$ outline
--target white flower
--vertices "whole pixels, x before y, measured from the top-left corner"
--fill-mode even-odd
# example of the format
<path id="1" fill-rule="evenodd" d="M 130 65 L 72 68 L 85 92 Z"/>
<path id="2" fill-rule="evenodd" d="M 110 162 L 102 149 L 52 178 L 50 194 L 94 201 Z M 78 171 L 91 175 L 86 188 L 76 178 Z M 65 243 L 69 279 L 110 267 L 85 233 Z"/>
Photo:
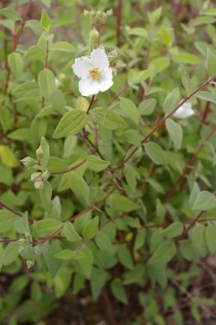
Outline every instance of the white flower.
<path id="1" fill-rule="evenodd" d="M 89 96 L 97 94 L 101 91 L 103 92 L 109 89 L 113 84 L 112 77 L 113 79 L 112 70 L 109 65 L 109 61 L 106 54 L 104 50 L 100 48 L 96 49 L 95 48 L 89 57 L 85 56 L 76 59 L 74 64 L 73 64 L 72 68 L 75 74 L 80 78 L 79 85 L 79 90 L 82 96 Z"/>
<path id="2" fill-rule="evenodd" d="M 173 115 L 176 118 L 181 119 L 185 119 L 189 117 L 194 114 L 194 112 L 192 108 L 192 105 L 189 103 L 184 103 L 183 105 L 179 107 Z"/>

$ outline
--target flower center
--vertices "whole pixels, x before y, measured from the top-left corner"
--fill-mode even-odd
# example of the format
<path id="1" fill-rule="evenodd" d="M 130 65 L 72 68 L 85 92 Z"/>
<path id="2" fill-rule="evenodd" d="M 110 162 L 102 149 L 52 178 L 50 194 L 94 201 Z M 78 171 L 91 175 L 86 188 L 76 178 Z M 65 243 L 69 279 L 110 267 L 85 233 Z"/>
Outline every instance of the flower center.
<path id="1" fill-rule="evenodd" d="M 96 80 L 100 78 L 101 77 L 101 73 L 97 70 L 100 70 L 96 67 L 96 68 L 91 69 L 93 70 L 89 70 L 90 75 L 93 80 Z"/>

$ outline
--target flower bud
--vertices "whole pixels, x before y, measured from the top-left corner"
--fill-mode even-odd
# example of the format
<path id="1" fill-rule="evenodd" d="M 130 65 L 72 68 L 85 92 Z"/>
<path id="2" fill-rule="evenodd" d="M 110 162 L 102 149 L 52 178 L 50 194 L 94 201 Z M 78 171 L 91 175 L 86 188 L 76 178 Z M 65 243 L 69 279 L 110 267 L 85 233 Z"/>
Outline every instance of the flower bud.
<path id="1" fill-rule="evenodd" d="M 19 253 L 23 252 L 25 248 L 25 246 L 20 246 L 18 250 Z"/>
<path id="2" fill-rule="evenodd" d="M 62 83 L 66 83 L 67 82 L 67 78 L 65 74 L 61 73 L 60 73 L 58 77 L 59 79 Z"/>
<path id="3" fill-rule="evenodd" d="M 31 177 L 30 181 L 34 182 L 42 178 L 42 173 L 40 172 L 36 172 L 32 174 Z"/>
<path id="4" fill-rule="evenodd" d="M 115 48 L 114 50 L 108 53 L 108 58 L 116 58 L 114 57 L 118 56 L 117 50 Z"/>
<path id="5" fill-rule="evenodd" d="M 118 69 L 117 70 L 118 72 L 122 70 L 125 66 L 125 65 L 122 61 L 118 60 L 112 63 L 112 68 Z"/>
<path id="6" fill-rule="evenodd" d="M 27 260 L 26 263 L 28 269 L 34 266 L 35 262 L 32 260 Z"/>
<path id="7" fill-rule="evenodd" d="M 23 164 L 25 167 L 32 167 L 36 165 L 37 165 L 37 161 L 36 161 L 32 158 L 28 156 L 28 157 L 23 158 L 25 159 L 20 160 Z"/>
<path id="8" fill-rule="evenodd" d="M 48 171 L 44 171 L 46 172 L 43 172 L 42 176 L 43 180 L 47 180 L 49 178 L 50 174 Z"/>
<path id="9" fill-rule="evenodd" d="M 39 245 L 34 246 L 33 250 L 35 255 L 38 255 L 42 253 L 42 246 L 38 244 Z"/>
<path id="10" fill-rule="evenodd" d="M 112 16 L 113 14 L 113 10 L 111 8 L 110 10 L 106 11 L 107 16 Z"/>
<path id="11" fill-rule="evenodd" d="M 94 28 L 90 33 L 90 37 L 92 41 L 94 44 L 98 42 L 99 38 L 99 32 Z"/>
<path id="12" fill-rule="evenodd" d="M 89 11 L 88 10 L 84 10 L 83 13 L 84 16 L 89 16 Z"/>
<path id="13" fill-rule="evenodd" d="M 18 240 L 18 244 L 22 246 L 21 247 L 26 245 L 28 243 L 26 239 L 25 238 L 21 238 Z"/>
<path id="14" fill-rule="evenodd" d="M 41 147 L 40 145 L 39 147 L 36 151 L 36 155 L 38 160 L 40 160 L 42 157 L 44 153 L 42 148 Z"/>
<path id="15" fill-rule="evenodd" d="M 39 179 L 35 181 L 34 184 L 35 189 L 38 190 L 42 189 L 44 187 L 43 180 L 41 179 Z"/>
<path id="16" fill-rule="evenodd" d="M 62 85 L 62 82 L 57 78 L 55 78 L 55 85 L 57 89 L 61 89 Z"/>

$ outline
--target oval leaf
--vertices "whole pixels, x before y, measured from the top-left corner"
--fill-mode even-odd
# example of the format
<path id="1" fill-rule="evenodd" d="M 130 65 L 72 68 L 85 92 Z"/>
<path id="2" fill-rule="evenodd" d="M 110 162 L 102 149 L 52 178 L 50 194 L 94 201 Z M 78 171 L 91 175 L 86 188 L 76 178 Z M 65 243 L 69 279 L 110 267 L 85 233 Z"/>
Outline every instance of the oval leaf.
<path id="1" fill-rule="evenodd" d="M 85 112 L 83 111 L 74 109 L 74 110 L 68 112 L 63 116 L 54 132 L 53 137 L 55 138 L 59 138 L 68 136 L 72 134 L 75 134 L 82 130 L 85 126 L 87 122 L 87 117 Z"/>

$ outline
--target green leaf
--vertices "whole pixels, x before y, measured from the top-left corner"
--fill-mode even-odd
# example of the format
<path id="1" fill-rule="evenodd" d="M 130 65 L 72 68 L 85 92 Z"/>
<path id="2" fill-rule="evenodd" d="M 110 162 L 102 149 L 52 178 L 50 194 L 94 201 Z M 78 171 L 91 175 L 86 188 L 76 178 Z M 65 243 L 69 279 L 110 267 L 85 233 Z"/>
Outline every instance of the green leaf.
<path id="1" fill-rule="evenodd" d="M 41 237 L 43 238 L 51 235 L 56 232 L 56 236 L 57 235 L 59 231 L 60 232 L 62 228 L 62 224 L 59 220 L 51 218 L 47 218 L 42 220 L 37 221 L 35 226 L 37 233 L 37 234 L 39 238 Z"/>
<path id="2" fill-rule="evenodd" d="M 117 251 L 117 253 L 120 263 L 126 267 L 127 268 L 131 270 L 134 268 L 133 262 L 131 256 L 131 254 L 128 247 L 126 246 L 128 245 L 122 244 L 124 245 L 119 245 Z"/>
<path id="3" fill-rule="evenodd" d="M 5 7 L 7 8 L 0 9 L 0 15 L 1 15 L 8 19 L 16 20 L 20 21 L 21 19 L 21 18 L 18 12 L 14 9 L 10 7 Z"/>
<path id="4" fill-rule="evenodd" d="M 135 203 L 127 198 L 127 197 L 121 195 L 115 194 L 111 194 L 107 200 L 108 205 L 109 205 L 113 208 L 119 210 L 127 212 L 133 211 L 141 208 L 140 207 L 140 206 Z"/>
<path id="5" fill-rule="evenodd" d="M 207 71 L 210 78 L 216 75 L 216 57 L 214 53 L 208 48 L 207 49 Z"/>
<path id="6" fill-rule="evenodd" d="M 131 120 L 136 124 L 140 123 L 139 122 L 139 115 L 138 110 L 136 106 L 130 99 L 125 98 L 121 97 L 123 98 L 120 98 L 120 105 L 122 109 Z"/>
<path id="7" fill-rule="evenodd" d="M 69 168 L 69 166 L 66 161 L 60 158 L 56 157 L 49 157 L 49 162 L 47 170 L 51 173 L 59 172 L 68 170 Z"/>
<path id="8" fill-rule="evenodd" d="M 148 34 L 146 30 L 146 29 L 139 27 L 136 27 L 132 28 L 127 31 L 129 35 L 133 35 L 140 36 L 146 38 L 148 38 Z"/>
<path id="9" fill-rule="evenodd" d="M 162 7 L 159 7 L 155 10 L 150 12 L 150 11 L 146 14 L 148 14 L 148 18 L 151 24 L 154 25 L 157 23 L 161 16 L 162 11 Z"/>
<path id="10" fill-rule="evenodd" d="M 193 87 L 192 83 L 190 79 L 187 71 L 183 65 L 181 65 L 182 70 L 181 73 L 182 83 L 188 94 L 188 95 L 192 93 L 193 91 Z"/>
<path id="11" fill-rule="evenodd" d="M 110 256 L 114 255 L 114 250 L 111 242 L 109 238 L 106 234 L 101 231 L 98 231 L 95 237 L 95 239 L 96 243 L 100 250 L 101 250 L 105 252 Z"/>
<path id="12" fill-rule="evenodd" d="M 3 265 L 4 257 L 4 250 L 2 246 L 4 244 L 0 244 L 0 273 Z"/>
<path id="13" fill-rule="evenodd" d="M 193 64 L 197 64 L 201 63 L 201 59 L 198 57 L 194 55 L 188 53 L 184 53 L 182 52 L 176 55 L 173 55 L 173 61 L 179 63 Z"/>
<path id="14" fill-rule="evenodd" d="M 145 270 L 145 266 L 143 265 L 136 265 L 131 271 L 124 273 L 124 280 L 123 284 L 125 285 L 129 285 L 135 283 L 137 283 L 144 278 Z"/>
<path id="15" fill-rule="evenodd" d="M 136 146 L 140 147 L 141 145 L 141 143 L 139 135 L 137 131 L 138 130 L 131 130 L 123 131 L 122 134 L 123 139 L 124 139 L 128 142 Z"/>
<path id="16" fill-rule="evenodd" d="M 40 160 L 41 165 L 45 168 L 48 168 L 49 164 L 49 145 L 46 139 L 46 138 L 43 137 L 42 136 L 40 145 L 43 151 L 43 155 Z"/>
<path id="17" fill-rule="evenodd" d="M 152 142 L 147 142 L 149 143 L 144 144 L 145 149 L 147 154 L 153 162 L 157 165 L 166 165 L 167 163 L 166 155 L 162 148 L 157 144 Z"/>
<path id="18" fill-rule="evenodd" d="M 136 84 L 141 82 L 144 81 L 150 77 L 154 76 L 156 72 L 156 69 L 155 68 L 151 69 L 137 72 L 132 71 L 132 74 L 131 72 L 129 80 L 132 84 Z"/>
<path id="19" fill-rule="evenodd" d="M 17 219 L 17 216 L 16 216 L 11 212 L 7 210 L 0 210 L 0 231 L 1 233 L 5 233 L 9 231 L 14 229 L 15 220 Z"/>
<path id="20" fill-rule="evenodd" d="M 16 158 L 13 152 L 9 147 L 10 146 L 4 145 L 0 145 L 0 157 L 3 163 L 7 166 L 13 168 L 17 167 L 20 164 Z"/>
<path id="21" fill-rule="evenodd" d="M 104 111 L 105 114 L 108 107 L 110 100 L 110 91 L 108 90 L 104 92 L 99 92 L 97 96 L 99 100 Z"/>
<path id="22" fill-rule="evenodd" d="M 197 93 L 194 96 L 197 98 L 202 99 L 206 101 L 213 102 L 211 103 L 216 103 L 216 96 L 211 93 L 210 93 L 206 91 L 201 91 Z"/>
<path id="23" fill-rule="evenodd" d="M 179 124 L 175 122 L 171 119 L 167 119 L 166 122 L 166 127 L 171 138 L 174 143 L 176 149 L 180 149 L 182 144 L 183 134 L 182 128 Z"/>
<path id="24" fill-rule="evenodd" d="M 163 237 L 174 238 L 180 236 L 182 233 L 184 228 L 182 223 L 177 221 L 173 223 L 172 224 L 162 231 L 161 231 L 160 235 L 165 236 Z"/>
<path id="25" fill-rule="evenodd" d="M 4 260 L 3 265 L 5 266 L 9 265 L 13 262 L 14 262 L 17 257 L 19 253 L 18 252 L 19 246 L 18 242 L 12 242 L 8 244 L 7 244 L 6 248 L 4 250 Z"/>
<path id="26" fill-rule="evenodd" d="M 156 250 L 151 257 L 148 262 L 148 265 L 155 264 L 163 264 L 167 263 L 175 256 L 176 252 L 176 248 L 174 243 L 172 242 L 166 242 L 159 245 Z"/>
<path id="27" fill-rule="evenodd" d="M 192 231 L 191 237 L 192 243 L 193 245 L 200 257 L 204 257 L 207 255 L 208 249 L 206 242 L 206 228 L 204 225 L 197 223 L 196 223 Z"/>
<path id="28" fill-rule="evenodd" d="M 210 210 L 214 208 L 216 208 L 216 197 L 211 193 L 207 191 L 201 191 L 198 195 L 192 208 L 194 210 L 202 210 L 206 211 Z"/>
<path id="29" fill-rule="evenodd" d="M 83 229 L 82 234 L 85 240 L 88 240 L 94 237 L 98 230 L 99 220 L 98 216 L 96 216 L 96 217 L 92 219 L 87 223 Z"/>
<path id="30" fill-rule="evenodd" d="M 66 237 L 66 239 L 72 242 L 74 242 L 81 241 L 82 239 L 79 235 L 75 229 L 73 224 L 71 222 L 67 221 L 68 222 L 65 222 L 64 226 L 63 231 Z"/>
<path id="31" fill-rule="evenodd" d="M 94 171 L 98 171 L 97 172 L 101 171 L 105 169 L 110 165 L 110 161 L 106 161 L 99 158 L 93 155 L 91 155 L 87 157 L 88 168 Z"/>
<path id="32" fill-rule="evenodd" d="M 156 106 L 157 101 L 155 100 L 157 99 L 152 98 L 151 99 L 147 99 L 141 102 L 138 107 L 138 110 L 141 116 L 147 116 L 152 114 L 153 113 Z"/>
<path id="33" fill-rule="evenodd" d="M 62 42 L 58 42 L 54 44 L 51 45 L 49 49 L 51 51 L 55 51 L 68 52 L 70 53 L 76 51 L 76 50 L 70 43 L 63 41 Z"/>
<path id="34" fill-rule="evenodd" d="M 171 34 L 167 28 L 166 28 L 162 25 L 160 28 L 161 35 L 163 43 L 164 44 L 167 46 L 170 46 L 172 44 L 173 38 Z"/>
<path id="35" fill-rule="evenodd" d="M 136 251 L 144 245 L 146 236 L 146 229 L 141 229 L 143 230 L 139 231 L 135 239 L 134 244 L 134 250 Z"/>
<path id="36" fill-rule="evenodd" d="M 10 67 L 12 72 L 17 79 L 20 76 L 23 71 L 23 60 L 21 54 L 14 52 L 13 52 L 8 55 L 8 63 Z"/>
<path id="37" fill-rule="evenodd" d="M 24 128 L 20 128 L 8 134 L 8 138 L 18 141 L 23 142 L 32 143 L 32 131 L 30 129 Z"/>
<path id="38" fill-rule="evenodd" d="M 91 251 L 87 246 L 83 246 L 80 251 L 85 255 L 85 256 L 77 261 L 79 265 L 87 279 L 89 279 L 91 277 L 93 261 L 94 261 L 92 252 Z"/>
<path id="39" fill-rule="evenodd" d="M 197 182 L 194 182 L 192 189 L 190 194 L 189 201 L 190 208 L 192 208 L 195 202 L 197 197 L 200 192 L 200 188 Z"/>
<path id="40" fill-rule="evenodd" d="M 85 257 L 85 256 L 80 250 L 76 251 L 73 251 L 69 249 L 64 249 L 66 250 L 63 250 L 54 255 L 54 257 L 60 259 L 64 260 L 77 259 Z M 79 252 L 78 254 L 76 253 Z"/>
<path id="41" fill-rule="evenodd" d="M 89 188 L 87 184 L 81 175 L 74 171 L 72 171 L 70 177 L 70 186 L 73 192 L 79 197 L 84 198 L 85 202 L 86 201 L 88 205 L 89 203 Z"/>
<path id="42" fill-rule="evenodd" d="M 212 255 L 215 255 L 216 253 L 216 246 L 215 242 L 216 234 L 216 226 L 215 222 L 209 222 L 206 228 L 206 243 L 209 250 Z"/>
<path id="43" fill-rule="evenodd" d="M 39 93 L 39 89 L 38 84 L 34 81 L 28 81 L 18 86 L 12 91 L 12 95 L 16 97 L 17 98 L 31 98 L 35 100 L 37 100 Z"/>
<path id="44" fill-rule="evenodd" d="M 181 98 L 180 97 L 180 93 L 178 88 L 175 88 L 173 91 L 168 94 L 164 102 L 163 108 L 166 115 L 167 115 L 173 111 L 179 104 Z"/>
<path id="45" fill-rule="evenodd" d="M 53 137 L 55 138 L 59 138 L 68 136 L 72 134 L 75 134 L 82 130 L 85 126 L 87 122 L 87 117 L 85 112 L 80 110 L 75 109 L 68 112 L 63 116 L 54 132 Z"/>
<path id="46" fill-rule="evenodd" d="M 191 240 L 188 240 L 188 239 L 180 242 L 180 251 L 182 255 L 186 260 L 190 261 L 194 261 L 198 260 L 199 257 L 196 250 L 192 244 L 191 246 Z"/>
<path id="47" fill-rule="evenodd" d="M 42 182 L 44 184 L 43 188 L 39 190 L 40 197 L 43 208 L 45 209 L 47 213 L 51 213 L 52 211 L 52 203 L 51 199 L 52 195 L 52 187 L 48 181 L 46 180 Z"/>
<path id="48" fill-rule="evenodd" d="M 98 124 L 102 127 L 113 130 L 119 129 L 123 129 L 127 127 L 127 123 L 119 116 L 113 111 L 111 109 L 107 109 L 105 116 L 104 117 L 104 112 L 102 108 L 98 107 L 99 108 L 94 108 L 90 113 L 94 118 Z"/>
<path id="49" fill-rule="evenodd" d="M 134 168 L 129 164 L 125 164 L 125 170 L 124 168 L 125 173 L 125 177 L 127 182 L 131 189 L 131 190 L 135 192 L 137 185 L 136 176 L 136 172 Z"/>
<path id="50" fill-rule="evenodd" d="M 164 189 L 162 185 L 154 179 L 153 178 L 150 178 L 146 179 L 146 182 L 150 184 L 155 190 L 155 191 L 159 193 L 164 194 Z"/>
<path id="51" fill-rule="evenodd" d="M 111 290 L 115 298 L 116 298 L 120 301 L 125 304 L 128 304 L 128 301 L 124 287 L 121 282 L 117 281 L 118 280 L 113 280 L 111 283 Z"/>
<path id="52" fill-rule="evenodd" d="M 42 9 L 42 11 L 40 23 L 42 28 L 46 30 L 46 29 L 50 28 L 51 31 L 52 24 L 51 20 L 48 14 L 45 9 Z"/>
<path id="53" fill-rule="evenodd" d="M 57 89 L 53 91 L 51 97 L 50 96 L 49 101 L 52 106 L 56 112 L 62 115 L 64 115 L 66 113 L 66 109 L 64 108 L 66 105 L 66 101 L 64 95 Z"/>
<path id="54" fill-rule="evenodd" d="M 29 61 L 43 61 L 45 58 L 45 49 L 42 47 L 38 45 L 34 45 L 30 47 L 29 47 L 26 53 L 25 54 L 23 59 Z"/>
<path id="55" fill-rule="evenodd" d="M 40 90 L 41 93 L 44 97 L 46 101 L 50 101 L 49 100 L 52 94 L 56 88 L 55 83 L 55 77 L 52 71 L 51 71 L 46 68 L 41 71 L 40 72 L 38 76 L 38 82 Z"/>

